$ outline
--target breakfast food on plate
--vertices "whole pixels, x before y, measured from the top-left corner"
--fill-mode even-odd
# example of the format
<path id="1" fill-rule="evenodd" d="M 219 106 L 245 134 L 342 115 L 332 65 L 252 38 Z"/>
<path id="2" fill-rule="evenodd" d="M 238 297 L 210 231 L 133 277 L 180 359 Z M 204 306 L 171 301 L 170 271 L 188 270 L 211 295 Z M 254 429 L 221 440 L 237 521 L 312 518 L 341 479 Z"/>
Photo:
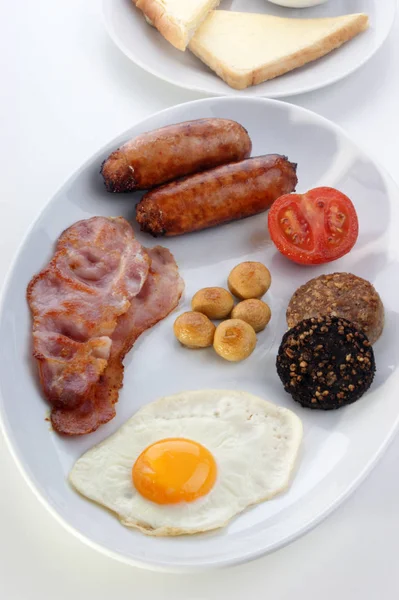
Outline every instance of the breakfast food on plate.
<path id="1" fill-rule="evenodd" d="M 371 283 L 350 273 L 334 273 L 317 277 L 309 281 L 294 293 L 289 303 L 287 311 L 287 324 L 291 328 L 304 319 L 328 315 L 345 318 L 353 323 L 366 334 L 371 344 L 375 343 L 381 335 L 384 325 L 384 308 L 380 296 Z"/>
<path id="2" fill-rule="evenodd" d="M 149 23 L 158 29 L 165 39 L 178 49 L 184 51 L 196 29 L 203 21 L 211 10 L 216 8 L 219 4 L 221 0 L 133 0 L 133 2 L 144 14 Z"/>
<path id="3" fill-rule="evenodd" d="M 268 324 L 271 318 L 271 311 L 269 306 L 261 300 L 255 298 L 245 300 L 237 304 L 233 309 L 231 315 L 232 319 L 239 319 L 244 321 L 251 325 L 256 333 L 262 331 Z"/>
<path id="4" fill-rule="evenodd" d="M 216 118 L 209 118 L 179 123 L 141 134 L 130 140 L 115 151 L 104 161 L 101 170 L 106 188 L 109 192 L 126 192 L 142 189 L 148 189 L 178 178 L 184 176 L 232 162 L 240 161 L 250 156 L 252 145 L 247 132 L 241 125 L 231 120 Z"/>
<path id="5" fill-rule="evenodd" d="M 279 196 L 293 191 L 297 183 L 296 165 L 288 161 L 286 157 L 278 155 L 266 155 L 218 167 L 168 184 L 146 193 L 136 207 L 136 218 L 142 230 L 156 236 L 161 235 L 174 236 L 211 227 L 260 213 L 268 209 Z"/>
<path id="6" fill-rule="evenodd" d="M 234 305 L 234 300 L 232 295 L 226 290 L 220 287 L 208 287 L 200 290 L 192 297 L 192 310 L 197 311 L 202 313 L 211 319 L 223 319 L 229 317 Z"/>
<path id="7" fill-rule="evenodd" d="M 29 282 L 27 294 L 33 317 L 33 354 L 38 362 L 40 379 L 46 396 L 53 406 L 73 408 L 81 404 L 89 394 L 106 367 L 111 348 L 111 337 L 119 318 L 128 308 L 133 297 L 139 293 L 147 277 L 150 263 L 147 253 L 135 239 L 131 226 L 122 218 L 112 219 L 97 217 L 76 223 L 63 232 L 58 241 L 54 256 L 47 266 Z"/>
<path id="8" fill-rule="evenodd" d="M 198 291 L 192 298 L 192 308 L 194 312 L 185 312 L 177 318 L 174 325 L 174 332 L 177 339 L 184 345 L 191 348 L 207 347 L 212 345 L 216 353 L 227 360 L 233 362 L 239 362 L 251 355 L 257 344 L 256 332 L 262 331 L 270 321 L 271 313 L 269 306 L 257 298 L 265 293 L 270 286 L 271 280 L 270 272 L 262 263 L 249 261 L 239 264 L 231 271 L 228 281 L 230 289 L 236 296 L 250 298 L 239 303 L 234 308 L 234 298 L 226 289 L 218 287 L 204 288 Z M 231 318 L 220 323 L 216 329 L 210 319 L 224 319 L 231 314 Z"/>
<path id="9" fill-rule="evenodd" d="M 203 348 L 212 346 L 216 327 L 205 314 L 193 311 L 194 312 L 186 312 L 177 317 L 174 324 L 174 333 L 179 342 L 183 345 L 189 348 Z"/>
<path id="10" fill-rule="evenodd" d="M 123 360 L 132 347 L 137 338 L 145 331 L 163 319 L 178 305 L 184 286 L 183 282 L 179 275 L 177 266 L 172 254 L 165 248 L 158 246 L 147 250 L 151 264 L 150 271 L 141 292 L 133 298 L 128 309 L 119 319 L 111 339 L 112 344 L 107 366 L 97 385 L 84 404 L 73 410 L 67 410 L 59 408 L 53 409 L 51 417 L 52 426 L 59 432 L 70 435 L 84 434 L 95 430 L 100 425 L 115 417 L 115 407 L 123 381 Z"/>
<path id="11" fill-rule="evenodd" d="M 335 189 L 327 187 L 320 187 L 311 190 L 304 194 L 289 194 L 282 196 L 273 204 L 268 216 L 268 225 L 271 238 L 279 251 L 289 259 L 300 264 L 319 264 L 329 262 L 340 258 L 349 252 L 356 243 L 358 235 L 358 220 L 355 208 L 351 201 L 347 196 Z"/>
<path id="12" fill-rule="evenodd" d="M 33 317 L 33 354 L 38 362 L 40 378 L 46 396 L 52 405 L 51 422 L 55 431 L 68 435 L 74 435 L 90 433 L 115 416 L 115 406 L 123 378 L 123 359 L 139 335 L 163 318 L 177 306 L 183 287 L 174 259 L 168 250 L 160 247 L 146 250 L 135 240 L 131 226 L 122 218 L 96 217 L 74 224 L 61 235 L 53 258 L 47 267 L 30 281 L 27 294 Z"/>
<path id="13" fill-rule="evenodd" d="M 356 14 L 325 18 L 312 19 L 275 17 L 271 15 L 218 10 L 211 13 L 197 30 L 189 45 L 190 50 L 221 77 L 227 84 L 236 89 L 243 89 L 276 77 L 300 67 L 325 55 L 367 29 L 368 25 L 368 17 L 364 14 Z"/>
<path id="14" fill-rule="evenodd" d="M 226 360 L 233 362 L 239 362 L 249 357 L 255 349 L 257 341 L 256 334 L 252 326 L 240 319 L 229 319 L 219 324 L 216 329 L 214 337 L 213 346 L 217 354 Z"/>
<path id="15" fill-rule="evenodd" d="M 259 262 L 246 261 L 233 268 L 228 277 L 228 286 L 231 292 L 241 300 L 255 298 L 261 298 L 269 288 L 271 284 L 271 276 L 269 271 L 266 266 Z"/>
<path id="16" fill-rule="evenodd" d="M 268 500 L 287 489 L 291 480 L 302 438 L 302 425 L 300 419 L 291 411 L 244 392 L 216 390 L 199 390 L 162 398 L 142 408 L 114 434 L 84 454 L 72 468 L 69 479 L 74 488 L 84 496 L 114 512 L 123 525 L 135 528 L 148 535 L 171 536 L 201 532 L 225 526 L 229 520 L 251 505 Z"/>
<path id="17" fill-rule="evenodd" d="M 135 489 L 142 497 L 160 505 L 170 505 L 184 502 L 188 503 L 207 495 L 214 486 L 217 475 L 217 465 L 211 453 L 200 443 L 181 437 L 163 439 L 154 443 L 144 449 L 135 462 L 132 471 L 132 479 Z M 187 467 L 193 477 L 199 477 L 201 481 L 192 485 L 182 472 Z M 186 480 L 182 486 L 182 477 Z"/>
<path id="18" fill-rule="evenodd" d="M 365 334 L 352 323 L 342 318 L 324 316 L 301 321 L 284 335 L 277 357 L 277 371 L 286 391 L 304 407 L 327 410 L 336 409 L 355 402 L 369 389 L 375 375 L 375 361 L 372 347 Z"/>

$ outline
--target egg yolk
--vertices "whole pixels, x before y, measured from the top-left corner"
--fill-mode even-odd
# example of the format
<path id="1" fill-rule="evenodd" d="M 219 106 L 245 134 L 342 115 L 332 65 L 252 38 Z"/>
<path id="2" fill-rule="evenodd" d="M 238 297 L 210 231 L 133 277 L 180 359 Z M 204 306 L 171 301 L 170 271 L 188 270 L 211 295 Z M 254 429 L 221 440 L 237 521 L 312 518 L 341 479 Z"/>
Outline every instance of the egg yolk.
<path id="1" fill-rule="evenodd" d="M 173 504 L 181 502 L 190 502 L 209 493 L 215 483 L 217 472 L 216 464 L 212 455 L 205 447 L 198 443 L 184 438 L 168 438 L 157 442 L 147 447 L 139 456 L 132 469 L 132 477 L 134 486 L 141 495 L 147 499 L 158 504 Z"/>

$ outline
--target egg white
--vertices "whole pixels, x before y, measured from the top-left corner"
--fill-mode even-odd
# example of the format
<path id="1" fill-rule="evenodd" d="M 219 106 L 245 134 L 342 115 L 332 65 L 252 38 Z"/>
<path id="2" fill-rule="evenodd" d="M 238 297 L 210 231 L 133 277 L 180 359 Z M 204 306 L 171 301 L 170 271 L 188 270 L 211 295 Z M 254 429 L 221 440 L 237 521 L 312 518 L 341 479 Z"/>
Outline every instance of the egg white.
<path id="1" fill-rule="evenodd" d="M 113 511 L 124 525 L 138 529 L 149 535 L 165 536 L 197 533 L 223 527 L 232 518 L 249 506 L 269 499 L 285 490 L 289 485 L 302 437 L 302 425 L 300 419 L 291 411 L 244 392 L 216 390 L 201 390 L 182 393 L 160 399 L 142 408 L 114 434 L 85 453 L 75 464 L 70 474 L 70 482 L 81 494 Z M 192 502 L 169 505 L 159 505 L 146 499 L 137 492 L 132 483 L 132 466 L 142 451 L 156 441 L 173 437 L 183 437 L 200 443 L 211 452 L 217 464 L 217 479 L 213 488 L 207 495 Z"/>

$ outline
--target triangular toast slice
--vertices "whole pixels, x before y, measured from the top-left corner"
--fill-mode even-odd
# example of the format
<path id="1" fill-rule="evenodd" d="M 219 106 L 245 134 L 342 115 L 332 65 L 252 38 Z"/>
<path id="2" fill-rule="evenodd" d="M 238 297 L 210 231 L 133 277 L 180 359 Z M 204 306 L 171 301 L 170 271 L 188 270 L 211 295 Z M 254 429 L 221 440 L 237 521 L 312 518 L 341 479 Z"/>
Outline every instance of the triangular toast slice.
<path id="1" fill-rule="evenodd" d="M 242 89 L 274 78 L 317 59 L 337 48 L 364 30 L 368 28 L 368 16 L 364 14 L 355 14 L 336 17 L 312 19 L 292 18 L 281 18 L 265 14 L 243 13 L 219 10 L 214 10 L 197 30 L 189 45 L 190 50 L 219 75 L 227 84 L 236 89 Z"/>

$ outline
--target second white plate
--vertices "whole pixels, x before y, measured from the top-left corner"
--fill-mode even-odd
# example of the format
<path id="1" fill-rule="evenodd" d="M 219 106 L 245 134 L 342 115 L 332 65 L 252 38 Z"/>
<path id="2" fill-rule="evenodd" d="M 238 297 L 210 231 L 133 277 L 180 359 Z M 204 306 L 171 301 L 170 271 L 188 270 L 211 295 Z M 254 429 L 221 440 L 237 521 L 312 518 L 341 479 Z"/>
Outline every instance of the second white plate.
<path id="1" fill-rule="evenodd" d="M 310 18 L 336 16 L 346 14 L 363 12 L 369 14 L 371 26 L 369 30 L 329 55 L 304 67 L 265 83 L 240 91 L 232 89 L 189 51 L 183 53 L 173 47 L 153 28 L 147 24 L 142 14 L 133 4 L 132 0 L 103 0 L 104 19 L 110 36 L 116 44 L 133 62 L 154 75 L 166 81 L 185 88 L 215 95 L 265 96 L 271 98 L 283 97 L 308 92 L 331 84 L 349 75 L 369 60 L 387 38 L 394 20 L 397 5 L 396 0 L 331 0 L 323 5 L 306 9 L 292 9 L 279 7 L 265 0 L 221 0 L 220 9 L 247 12 L 262 13 L 295 18 Z"/>

